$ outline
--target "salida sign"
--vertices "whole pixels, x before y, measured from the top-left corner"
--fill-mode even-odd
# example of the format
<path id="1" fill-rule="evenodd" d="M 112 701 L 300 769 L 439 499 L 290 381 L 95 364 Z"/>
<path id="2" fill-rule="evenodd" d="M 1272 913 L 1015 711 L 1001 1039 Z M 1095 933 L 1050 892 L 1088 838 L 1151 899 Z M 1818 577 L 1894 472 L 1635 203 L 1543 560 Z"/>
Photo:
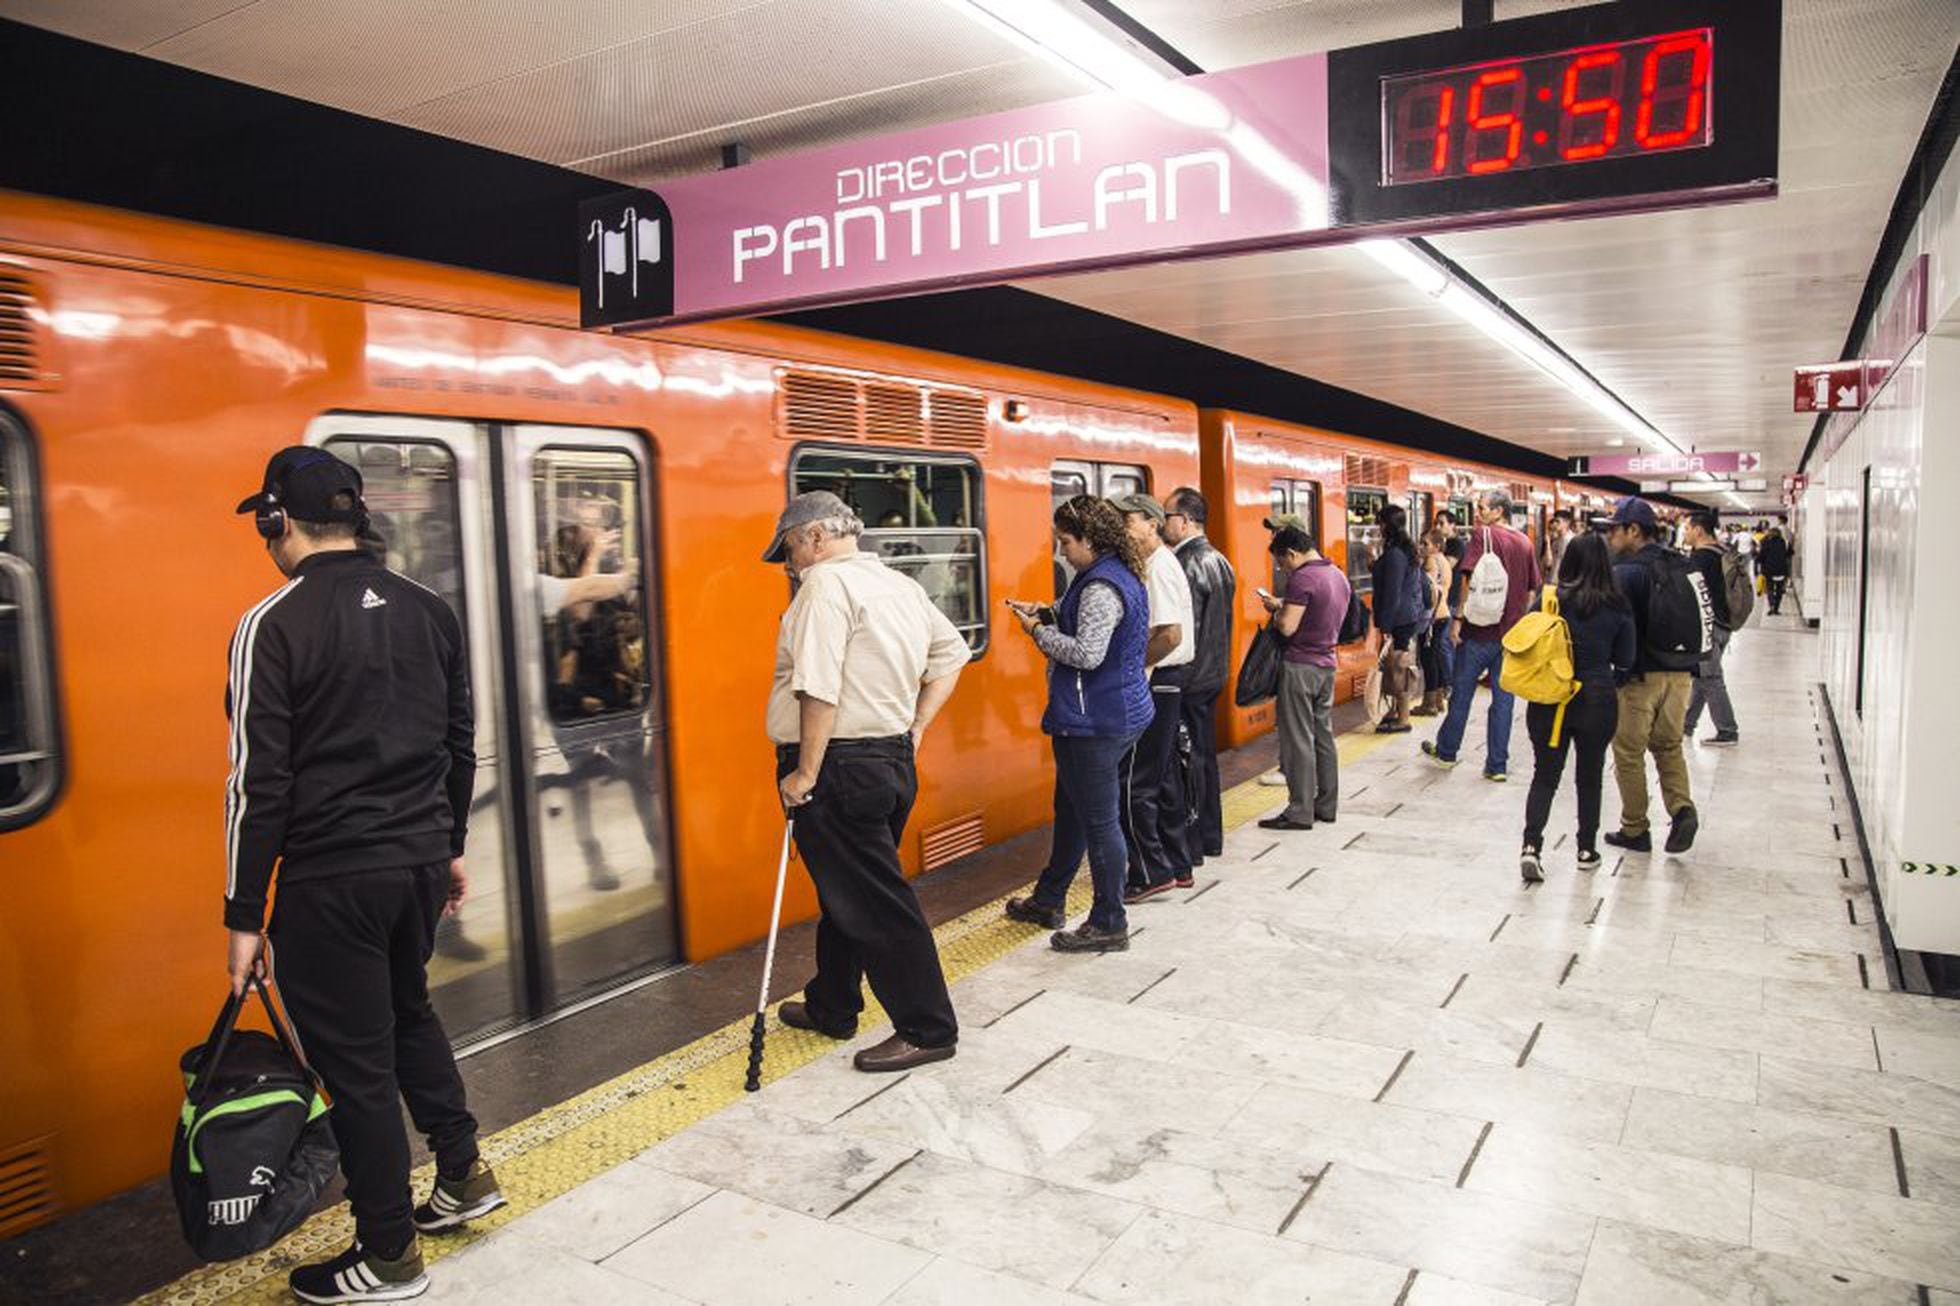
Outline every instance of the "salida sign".
<path id="1" fill-rule="evenodd" d="M 1712 451 L 1703 453 L 1685 453 L 1577 456 L 1569 460 L 1569 475 L 1576 476 L 1674 477 L 1705 473 L 1730 475 L 1758 471 L 1761 466 L 1761 454 L 1756 451 Z"/>
<path id="2" fill-rule="evenodd" d="M 1381 230 L 1405 231 L 1766 195 L 1775 191 L 1780 0 L 1732 0 L 1716 9 L 1683 0 L 1651 0 L 1639 6 L 1600 5 L 1174 80 L 1141 95 L 1106 93 L 887 136 L 617 194 L 580 206 L 581 308 L 586 326 L 659 325 L 1078 270 L 1352 239 Z"/>

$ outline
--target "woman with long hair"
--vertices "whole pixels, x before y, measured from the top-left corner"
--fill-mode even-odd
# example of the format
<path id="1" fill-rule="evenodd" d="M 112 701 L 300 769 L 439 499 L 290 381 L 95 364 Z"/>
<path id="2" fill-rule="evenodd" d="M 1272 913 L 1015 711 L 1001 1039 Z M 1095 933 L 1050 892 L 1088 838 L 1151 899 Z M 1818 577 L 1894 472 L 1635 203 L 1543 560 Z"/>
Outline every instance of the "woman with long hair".
<path id="1" fill-rule="evenodd" d="M 1006 603 L 1049 661 L 1047 706 L 1041 728 L 1051 737 L 1056 773 L 1051 857 L 1029 896 L 1008 898 L 1004 912 L 1012 919 L 1055 929 L 1050 945 L 1061 952 L 1121 952 L 1129 946 L 1123 897 L 1129 858 L 1121 823 L 1120 760 L 1151 722 L 1154 709 L 1145 663 L 1150 614 L 1143 579 L 1145 561 L 1120 512 L 1106 500 L 1084 495 L 1069 499 L 1055 510 L 1053 524 L 1057 545 L 1075 575 L 1061 599 L 1051 608 L 1011 599 Z M 1064 930 L 1066 894 L 1086 851 L 1095 897 L 1088 918 L 1076 930 Z"/>
<path id="2" fill-rule="evenodd" d="M 1416 661 L 1414 640 L 1427 624 L 1429 614 L 1421 570 L 1414 545 L 1406 527 L 1406 512 L 1393 504 L 1381 510 L 1378 519 L 1382 534 L 1381 549 L 1371 568 L 1374 621 L 1390 645 L 1383 658 L 1383 691 L 1390 707 L 1377 727 L 1377 733 L 1405 733 L 1413 729 L 1410 722 L 1413 674 Z"/>
<path id="3" fill-rule="evenodd" d="M 1441 531 L 1432 529 L 1421 537 L 1418 550 L 1418 562 L 1429 581 L 1433 603 L 1427 628 L 1420 636 L 1419 655 L 1425 690 L 1421 704 L 1412 709 L 1412 715 L 1437 715 L 1444 711 L 1453 667 L 1452 650 L 1447 639 L 1450 593 L 1454 563 L 1446 551 L 1446 541 Z"/>
<path id="4" fill-rule="evenodd" d="M 1577 694 L 1565 707 L 1559 742 L 1550 742 L 1558 708 L 1554 704 L 1532 703 L 1527 706 L 1526 723 L 1536 762 L 1527 800 L 1520 868 L 1525 882 L 1541 881 L 1544 831 L 1569 750 L 1577 752 L 1576 775 L 1578 806 L 1576 861 L 1579 870 L 1596 870 L 1602 861 L 1597 849 L 1604 761 L 1618 725 L 1617 687 L 1631 675 L 1636 653 L 1636 634 L 1630 606 L 1614 578 L 1609 549 L 1601 537 L 1591 533 L 1571 536 L 1562 555 L 1556 590 L 1558 609 L 1570 629 Z"/>

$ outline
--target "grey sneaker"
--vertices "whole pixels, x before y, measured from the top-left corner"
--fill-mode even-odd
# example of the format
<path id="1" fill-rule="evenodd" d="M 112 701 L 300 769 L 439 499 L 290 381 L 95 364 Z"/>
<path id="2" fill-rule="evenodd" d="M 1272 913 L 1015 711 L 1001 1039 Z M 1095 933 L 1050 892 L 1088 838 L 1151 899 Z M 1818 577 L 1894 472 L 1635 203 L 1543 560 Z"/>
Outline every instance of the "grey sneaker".
<path id="1" fill-rule="evenodd" d="M 419 1232 L 432 1233 L 448 1230 L 490 1213 L 507 1204 L 490 1167 L 479 1158 L 464 1178 L 456 1180 L 447 1179 L 438 1174 L 429 1200 L 413 1209 L 413 1222 Z"/>

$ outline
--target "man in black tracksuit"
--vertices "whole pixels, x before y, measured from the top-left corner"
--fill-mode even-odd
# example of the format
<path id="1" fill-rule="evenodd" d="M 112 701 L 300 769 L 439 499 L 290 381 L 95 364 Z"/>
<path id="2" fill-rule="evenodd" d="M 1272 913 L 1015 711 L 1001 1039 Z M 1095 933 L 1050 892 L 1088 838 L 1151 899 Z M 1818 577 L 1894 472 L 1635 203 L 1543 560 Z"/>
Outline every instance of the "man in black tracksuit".
<path id="1" fill-rule="evenodd" d="M 242 502 L 288 583 L 245 613 L 231 643 L 228 695 L 231 768 L 226 794 L 227 924 L 234 992 L 260 967 L 267 892 L 277 862 L 279 888 L 269 932 L 277 982 L 308 1058 L 326 1085 L 357 1232 L 356 1244 L 334 1259 L 294 1270 L 290 1287 L 305 1301 L 399 1300 L 427 1289 L 416 1233 L 444 1230 L 504 1204 L 493 1175 L 478 1157 L 476 1128 L 446 1035 L 428 997 L 426 970 L 437 922 L 465 893 L 462 855 L 475 766 L 468 666 L 460 624 L 442 598 L 384 566 L 356 540 L 367 520 L 358 471 L 322 449 L 293 446 L 272 457 L 260 492 Z M 438 1160 L 438 1178 L 429 1202 L 412 1208 L 402 1098 Z"/>

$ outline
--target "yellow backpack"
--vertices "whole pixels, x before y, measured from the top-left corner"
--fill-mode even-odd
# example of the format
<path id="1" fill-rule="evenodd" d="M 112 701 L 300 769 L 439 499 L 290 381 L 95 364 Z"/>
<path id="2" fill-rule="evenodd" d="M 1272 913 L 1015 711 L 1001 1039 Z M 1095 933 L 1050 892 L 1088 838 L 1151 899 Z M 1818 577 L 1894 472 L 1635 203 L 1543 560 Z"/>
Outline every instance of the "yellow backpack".
<path id="1" fill-rule="evenodd" d="M 1566 620 L 1560 615 L 1555 586 L 1545 586 L 1539 610 L 1526 613 L 1503 638 L 1504 658 L 1499 682 L 1502 689 L 1530 702 L 1558 705 L 1549 742 L 1555 748 L 1560 741 L 1565 707 L 1581 688 L 1575 677 L 1570 629 Z"/>

